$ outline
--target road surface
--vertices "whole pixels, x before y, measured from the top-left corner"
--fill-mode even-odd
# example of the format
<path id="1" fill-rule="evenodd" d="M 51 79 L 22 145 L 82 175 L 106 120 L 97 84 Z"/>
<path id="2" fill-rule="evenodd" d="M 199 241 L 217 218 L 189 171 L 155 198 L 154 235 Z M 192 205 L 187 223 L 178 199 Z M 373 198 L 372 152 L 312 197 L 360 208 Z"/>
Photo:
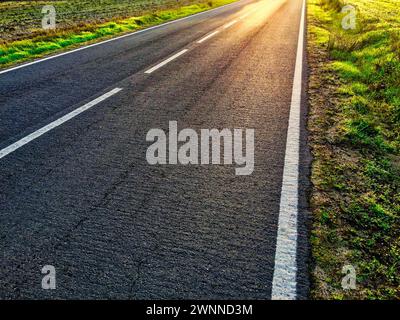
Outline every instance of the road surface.
<path id="1" fill-rule="evenodd" d="M 267 299 L 272 298 L 274 271 L 277 267 L 278 227 L 281 208 L 288 126 L 294 85 L 303 0 L 242 1 L 158 27 L 19 68 L 0 73 L 0 219 L 1 255 L 0 298 L 33 299 L 68 298 L 173 299 Z M 255 130 L 255 166 L 252 175 L 236 176 L 233 165 L 148 165 L 146 133 L 153 128 L 168 130 L 169 121 L 177 121 L 179 129 L 251 128 Z M 288 275 L 289 287 L 295 285 L 296 295 L 287 298 L 305 298 L 308 292 L 307 263 L 307 216 L 306 203 L 308 160 L 304 127 L 305 109 L 302 103 L 300 122 L 300 151 L 296 239 L 295 272 Z M 41 268 L 50 264 L 56 269 L 56 290 L 43 290 Z"/>

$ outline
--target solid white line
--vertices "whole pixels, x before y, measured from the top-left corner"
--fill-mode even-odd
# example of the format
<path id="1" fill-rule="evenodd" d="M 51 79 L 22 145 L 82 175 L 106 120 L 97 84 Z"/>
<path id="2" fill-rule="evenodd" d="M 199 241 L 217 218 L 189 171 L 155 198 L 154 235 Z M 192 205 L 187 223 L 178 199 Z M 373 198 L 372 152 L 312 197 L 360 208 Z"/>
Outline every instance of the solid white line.
<path id="1" fill-rule="evenodd" d="M 170 62 L 188 51 L 188 49 L 183 49 L 174 55 L 165 60 L 151 68 L 144 72 L 147 74 L 149 74 L 160 68 Z"/>
<path id="2" fill-rule="evenodd" d="M 41 128 L 7 147 L 1 150 L 0 151 L 0 159 L 1 159 L 11 153 L 32 141 L 51 130 L 59 126 L 83 112 L 91 108 L 97 104 L 103 101 L 122 90 L 121 88 L 116 88 L 99 97 L 84 105 L 78 108 L 58 119 Z"/>
<path id="3" fill-rule="evenodd" d="M 212 9 L 201 12 L 185 17 L 154 26 L 144 29 L 136 31 L 123 35 L 110 39 L 88 45 L 72 50 L 57 54 L 30 62 L 26 63 L 7 69 L 0 71 L 0 74 L 2 74 L 35 64 L 59 57 L 76 52 L 89 48 L 107 43 L 109 42 L 118 40 L 123 38 L 132 36 L 140 33 L 145 32 L 166 26 L 167 25 L 179 22 L 185 20 L 190 19 L 197 16 L 222 9 L 226 7 L 236 5 L 242 1 L 238 1 L 228 4 Z"/>
<path id="4" fill-rule="evenodd" d="M 295 300 L 297 296 L 297 283 L 296 279 L 297 271 L 297 242 L 298 232 L 297 228 L 298 212 L 298 193 L 299 171 L 300 141 L 300 127 L 301 105 L 302 83 L 303 61 L 304 27 L 305 23 L 305 0 L 303 0 L 298 40 L 296 61 L 290 111 L 286 147 L 280 204 L 275 261 L 271 299 Z"/>
<path id="5" fill-rule="evenodd" d="M 212 37 L 219 33 L 219 30 L 217 30 L 215 31 L 210 34 L 209 34 L 196 42 L 199 44 L 200 44 Z"/>
<path id="6" fill-rule="evenodd" d="M 235 19 L 235 20 L 232 21 L 223 26 L 224 29 L 226 29 L 232 26 L 238 22 L 239 21 Z"/>

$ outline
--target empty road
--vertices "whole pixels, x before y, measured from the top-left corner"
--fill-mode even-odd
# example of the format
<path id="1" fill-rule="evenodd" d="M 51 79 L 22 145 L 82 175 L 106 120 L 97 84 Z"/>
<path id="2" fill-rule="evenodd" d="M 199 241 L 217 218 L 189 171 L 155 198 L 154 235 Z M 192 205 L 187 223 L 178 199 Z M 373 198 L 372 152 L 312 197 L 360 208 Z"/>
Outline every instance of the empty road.
<path id="1" fill-rule="evenodd" d="M 103 298 L 140 299 L 235 299 L 306 298 L 308 293 L 307 260 L 307 178 L 309 162 L 306 144 L 305 124 L 306 108 L 298 96 L 304 91 L 303 45 L 304 33 L 304 5 L 302 0 L 243 0 L 217 9 L 63 55 L 0 73 L 0 299 Z M 151 143 L 145 140 L 150 129 L 160 128 L 168 132 L 169 121 L 176 121 L 179 129 L 254 129 L 254 171 L 249 175 L 235 175 L 236 165 L 172 164 L 150 165 L 146 159 L 146 152 Z M 56 269 L 56 290 L 43 290 L 41 268 L 50 264 Z"/>

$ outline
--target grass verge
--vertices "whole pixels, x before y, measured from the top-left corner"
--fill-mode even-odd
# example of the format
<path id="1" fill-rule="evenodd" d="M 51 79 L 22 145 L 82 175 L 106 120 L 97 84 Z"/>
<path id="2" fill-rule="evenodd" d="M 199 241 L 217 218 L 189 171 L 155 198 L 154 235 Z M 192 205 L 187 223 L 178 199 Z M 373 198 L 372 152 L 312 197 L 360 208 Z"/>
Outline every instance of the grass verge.
<path id="1" fill-rule="evenodd" d="M 213 0 L 185 6 L 179 6 L 179 2 L 176 2 L 177 8 L 156 11 L 139 16 L 126 18 L 99 24 L 97 23 L 80 24 L 71 28 L 62 28 L 47 32 L 43 35 L 35 36 L 29 39 L 7 42 L 0 45 L 0 68 L 6 68 L 19 63 L 38 58 L 51 54 L 67 50 L 91 43 L 156 25 L 177 19 L 214 8 L 237 1 L 238 0 Z"/>
<path id="2" fill-rule="evenodd" d="M 400 92 L 400 8 L 397 0 L 354 0 L 347 2 L 356 8 L 356 29 L 344 30 L 340 22 L 349 13 L 340 13 L 346 2 L 338 0 L 308 0 L 308 51 L 310 70 L 309 87 L 310 116 L 308 125 L 313 158 L 312 175 L 313 191 L 311 201 L 313 216 L 313 224 L 311 237 L 313 264 L 311 272 L 313 280 L 312 299 L 400 299 Z M 356 289 L 344 290 L 341 284 L 343 276 L 342 267 L 346 265 L 353 265 L 356 270 Z"/>

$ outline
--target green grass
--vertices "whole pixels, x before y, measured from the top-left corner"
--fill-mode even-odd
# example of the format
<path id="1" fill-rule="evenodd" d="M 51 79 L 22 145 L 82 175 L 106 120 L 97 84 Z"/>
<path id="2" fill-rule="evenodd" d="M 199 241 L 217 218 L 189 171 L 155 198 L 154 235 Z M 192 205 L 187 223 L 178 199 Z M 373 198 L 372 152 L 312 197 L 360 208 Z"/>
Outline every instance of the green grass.
<path id="1" fill-rule="evenodd" d="M 345 2 L 337 0 L 309 0 L 309 34 L 308 45 L 311 71 L 309 92 L 311 112 L 309 124 L 313 157 L 312 180 L 314 187 L 311 202 L 314 218 L 311 240 L 314 264 L 312 270 L 313 282 L 312 297 L 319 299 L 400 299 L 400 40 L 400 8 L 396 0 L 354 0 L 350 3 L 357 8 L 357 29 L 344 31 L 340 26 L 343 16 L 340 12 Z M 346 264 L 355 265 L 357 272 L 357 290 L 343 290 L 341 286 L 341 267 Z"/>
<path id="2" fill-rule="evenodd" d="M 44 56 L 49 54 L 58 52 L 119 35 L 159 24 L 184 17 L 193 14 L 207 10 L 236 1 L 237 0 L 214 0 L 210 1 L 198 1 L 194 4 L 181 6 L 180 4 L 187 1 L 175 2 L 175 8 L 159 10 L 153 10 L 149 13 L 143 15 L 130 17 L 102 23 L 93 22 L 89 19 L 79 25 L 59 27 L 56 30 L 43 33 L 43 30 L 24 35 L 27 39 L 20 40 L 10 37 L 11 40 L 3 40 L 3 44 L 0 45 L 0 68 L 8 67 L 12 65 Z M 61 1 L 60 3 L 55 2 L 56 7 L 66 3 L 72 5 L 67 1 Z M 55 1 L 39 1 L 40 5 L 46 4 Z M 29 5 L 24 2 L 19 2 L 16 6 L 22 10 L 19 5 Z M 0 20 L 5 21 L 4 16 L 0 16 Z M 164 3 L 171 5 L 169 0 Z"/>

